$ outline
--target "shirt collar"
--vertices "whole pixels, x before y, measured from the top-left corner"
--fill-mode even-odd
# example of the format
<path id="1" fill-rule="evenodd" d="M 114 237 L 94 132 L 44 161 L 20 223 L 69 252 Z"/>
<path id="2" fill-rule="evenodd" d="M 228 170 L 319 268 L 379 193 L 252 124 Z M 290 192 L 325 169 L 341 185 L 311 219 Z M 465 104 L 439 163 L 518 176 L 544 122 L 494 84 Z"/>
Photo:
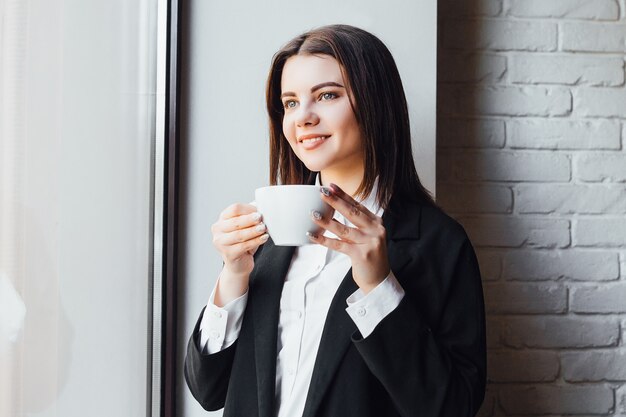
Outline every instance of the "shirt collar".
<path id="1" fill-rule="evenodd" d="M 380 208 L 376 202 L 376 198 L 378 187 L 378 177 L 376 177 L 371 191 L 369 195 L 364 199 L 356 198 L 354 199 L 360 203 L 377 216 L 381 217 L 384 211 L 384 210 L 381 206 Z M 316 186 L 320 186 L 320 175 L 321 174 L 317 173 L 315 183 Z M 336 214 L 340 214 L 337 211 Z"/>

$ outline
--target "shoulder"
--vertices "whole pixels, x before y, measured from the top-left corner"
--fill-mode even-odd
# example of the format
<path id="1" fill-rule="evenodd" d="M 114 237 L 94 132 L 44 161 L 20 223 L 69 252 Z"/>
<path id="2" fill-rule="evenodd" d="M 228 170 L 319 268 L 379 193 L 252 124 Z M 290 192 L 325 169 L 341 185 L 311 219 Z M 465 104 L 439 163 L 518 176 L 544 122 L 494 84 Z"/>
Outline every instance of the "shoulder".
<path id="1" fill-rule="evenodd" d="M 406 236 L 409 238 L 415 238 L 428 241 L 432 240 L 450 243 L 457 242 L 461 243 L 468 240 L 467 233 L 462 225 L 437 205 L 427 201 L 411 201 L 404 199 L 397 199 L 392 208 L 394 215 L 397 219 L 400 227 L 415 226 L 415 236 Z"/>
<path id="2" fill-rule="evenodd" d="M 456 220 L 439 207 L 434 205 L 423 205 L 421 208 L 422 213 L 421 218 L 421 238 L 435 238 L 442 239 L 449 242 L 462 242 L 469 239 L 463 226 Z"/>

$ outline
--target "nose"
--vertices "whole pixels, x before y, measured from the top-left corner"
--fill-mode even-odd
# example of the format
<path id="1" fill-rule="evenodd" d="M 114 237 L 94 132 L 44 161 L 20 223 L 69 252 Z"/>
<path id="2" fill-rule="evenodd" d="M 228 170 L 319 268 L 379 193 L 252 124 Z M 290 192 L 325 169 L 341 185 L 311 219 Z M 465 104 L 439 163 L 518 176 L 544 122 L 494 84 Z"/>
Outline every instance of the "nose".
<path id="1" fill-rule="evenodd" d="M 308 104 L 303 102 L 300 105 L 297 111 L 296 120 L 297 127 L 313 126 L 319 123 L 319 117 L 315 111 L 312 104 Z"/>

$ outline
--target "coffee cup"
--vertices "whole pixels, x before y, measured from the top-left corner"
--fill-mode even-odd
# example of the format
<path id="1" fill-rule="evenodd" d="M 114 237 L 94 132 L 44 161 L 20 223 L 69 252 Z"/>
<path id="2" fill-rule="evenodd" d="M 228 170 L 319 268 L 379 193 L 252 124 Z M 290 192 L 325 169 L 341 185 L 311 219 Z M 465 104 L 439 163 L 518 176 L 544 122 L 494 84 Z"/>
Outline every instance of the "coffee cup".
<path id="1" fill-rule="evenodd" d="M 255 189 L 255 205 L 263 217 L 263 221 L 267 227 L 267 231 L 276 246 L 299 246 L 313 243 L 306 234 L 307 232 L 314 233 L 321 233 L 322 229 L 311 220 L 311 212 L 315 210 L 321 213 L 324 217 L 328 217 L 332 212 L 333 208 L 321 199 L 320 187 L 315 185 L 275 185 Z"/>

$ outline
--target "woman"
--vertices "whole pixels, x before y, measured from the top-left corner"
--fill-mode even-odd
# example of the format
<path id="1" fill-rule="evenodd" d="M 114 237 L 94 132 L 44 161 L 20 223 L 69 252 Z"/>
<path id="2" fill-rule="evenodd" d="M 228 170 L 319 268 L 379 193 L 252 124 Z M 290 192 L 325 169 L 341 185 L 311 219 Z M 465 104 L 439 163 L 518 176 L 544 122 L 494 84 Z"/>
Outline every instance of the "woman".
<path id="1" fill-rule="evenodd" d="M 275 55 L 267 83 L 267 104 L 270 120 L 270 184 L 320 184 L 320 197 L 335 209 L 333 219 L 312 212 L 312 219 L 326 231 L 310 238 L 312 244 L 296 248 L 274 246 L 253 204 L 231 204 L 212 227 L 214 245 L 225 260 L 222 272 L 190 339 L 185 364 L 186 380 L 194 396 L 206 410 L 225 408 L 224 416 L 294 417 L 333 416 L 474 416 L 483 401 L 485 382 L 485 323 L 480 274 L 473 249 L 462 227 L 438 208 L 418 180 L 412 156 L 407 105 L 397 68 L 388 49 L 374 36 L 353 26 L 334 25 L 312 30 L 292 40 Z"/>

